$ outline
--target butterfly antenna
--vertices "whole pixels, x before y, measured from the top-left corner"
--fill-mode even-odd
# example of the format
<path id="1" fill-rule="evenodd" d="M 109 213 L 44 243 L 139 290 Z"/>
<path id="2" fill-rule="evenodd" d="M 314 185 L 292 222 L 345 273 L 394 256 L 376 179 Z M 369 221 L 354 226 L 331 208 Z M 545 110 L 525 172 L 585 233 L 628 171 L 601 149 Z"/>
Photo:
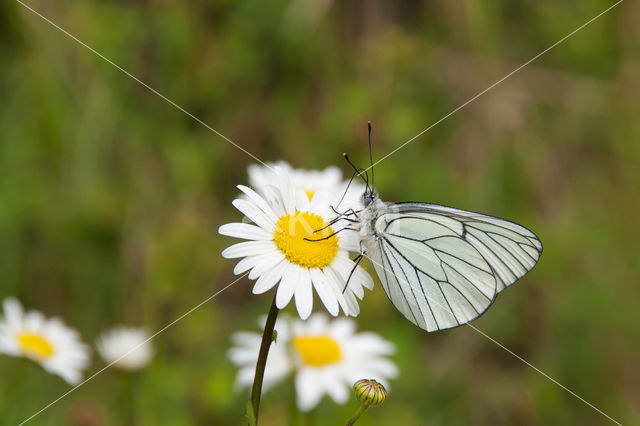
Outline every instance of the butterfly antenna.
<path id="1" fill-rule="evenodd" d="M 362 178 L 368 190 L 370 189 L 369 186 L 368 175 L 367 171 L 361 168 L 356 167 L 352 161 L 351 161 L 346 153 L 343 153 L 343 156 L 348 163 L 354 170 L 358 176 Z"/>
<path id="2" fill-rule="evenodd" d="M 372 151 L 372 145 L 371 138 L 372 128 L 371 121 L 368 121 L 368 126 L 369 146 L 370 161 L 371 177 L 371 190 L 373 194 L 374 188 L 374 172 L 373 168 Z"/>

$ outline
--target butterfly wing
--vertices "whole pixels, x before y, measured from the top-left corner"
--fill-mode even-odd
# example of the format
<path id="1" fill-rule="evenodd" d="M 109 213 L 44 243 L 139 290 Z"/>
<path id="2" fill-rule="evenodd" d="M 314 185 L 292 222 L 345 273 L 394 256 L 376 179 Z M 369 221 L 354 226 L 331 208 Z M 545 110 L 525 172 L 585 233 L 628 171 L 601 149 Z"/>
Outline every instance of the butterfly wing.
<path id="1" fill-rule="evenodd" d="M 374 226 L 377 237 L 368 244 L 367 251 L 385 290 L 393 304 L 413 323 L 428 331 L 434 331 L 459 326 L 479 317 L 491 304 L 498 293 L 528 272 L 536 263 L 542 251 L 542 246 L 535 234 L 518 224 L 490 216 L 427 203 L 400 203 L 385 206 L 379 213 Z"/>

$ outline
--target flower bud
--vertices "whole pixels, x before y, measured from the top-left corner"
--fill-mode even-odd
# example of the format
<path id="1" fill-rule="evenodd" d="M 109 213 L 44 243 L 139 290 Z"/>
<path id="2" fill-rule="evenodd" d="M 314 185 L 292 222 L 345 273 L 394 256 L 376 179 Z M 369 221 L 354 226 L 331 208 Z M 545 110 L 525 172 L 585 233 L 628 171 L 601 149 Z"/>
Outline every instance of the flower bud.
<path id="1" fill-rule="evenodd" d="M 367 406 L 376 406 L 382 404 L 386 397 L 387 392 L 383 385 L 373 379 L 360 379 L 354 385 L 354 391 L 357 399 L 363 404 Z"/>

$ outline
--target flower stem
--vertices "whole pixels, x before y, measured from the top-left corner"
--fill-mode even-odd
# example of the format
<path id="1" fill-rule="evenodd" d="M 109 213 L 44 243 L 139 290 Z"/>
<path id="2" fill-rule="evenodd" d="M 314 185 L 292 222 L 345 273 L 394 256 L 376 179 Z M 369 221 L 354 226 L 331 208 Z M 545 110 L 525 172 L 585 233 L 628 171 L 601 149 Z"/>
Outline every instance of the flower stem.
<path id="1" fill-rule="evenodd" d="M 354 416 L 350 419 L 348 421 L 345 426 L 352 426 L 360 417 L 366 410 L 369 406 L 367 405 L 361 404 Z"/>
<path id="2" fill-rule="evenodd" d="M 251 400 L 253 411 L 257 424 L 263 379 L 269 350 L 272 342 L 274 327 L 279 310 L 276 306 L 276 299 L 274 294 L 274 298 L 265 325 L 257 362 L 253 385 L 251 395 Z"/>

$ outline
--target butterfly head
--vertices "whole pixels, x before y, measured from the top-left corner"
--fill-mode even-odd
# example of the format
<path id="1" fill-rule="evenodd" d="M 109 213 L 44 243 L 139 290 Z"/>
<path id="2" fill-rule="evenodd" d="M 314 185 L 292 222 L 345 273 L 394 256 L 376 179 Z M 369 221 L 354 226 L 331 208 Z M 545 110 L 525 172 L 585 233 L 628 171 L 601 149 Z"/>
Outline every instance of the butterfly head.
<path id="1" fill-rule="evenodd" d="M 369 206 L 372 203 L 378 198 L 378 195 L 375 193 L 369 188 L 366 189 L 362 196 L 362 200 L 364 204 L 365 207 Z"/>

